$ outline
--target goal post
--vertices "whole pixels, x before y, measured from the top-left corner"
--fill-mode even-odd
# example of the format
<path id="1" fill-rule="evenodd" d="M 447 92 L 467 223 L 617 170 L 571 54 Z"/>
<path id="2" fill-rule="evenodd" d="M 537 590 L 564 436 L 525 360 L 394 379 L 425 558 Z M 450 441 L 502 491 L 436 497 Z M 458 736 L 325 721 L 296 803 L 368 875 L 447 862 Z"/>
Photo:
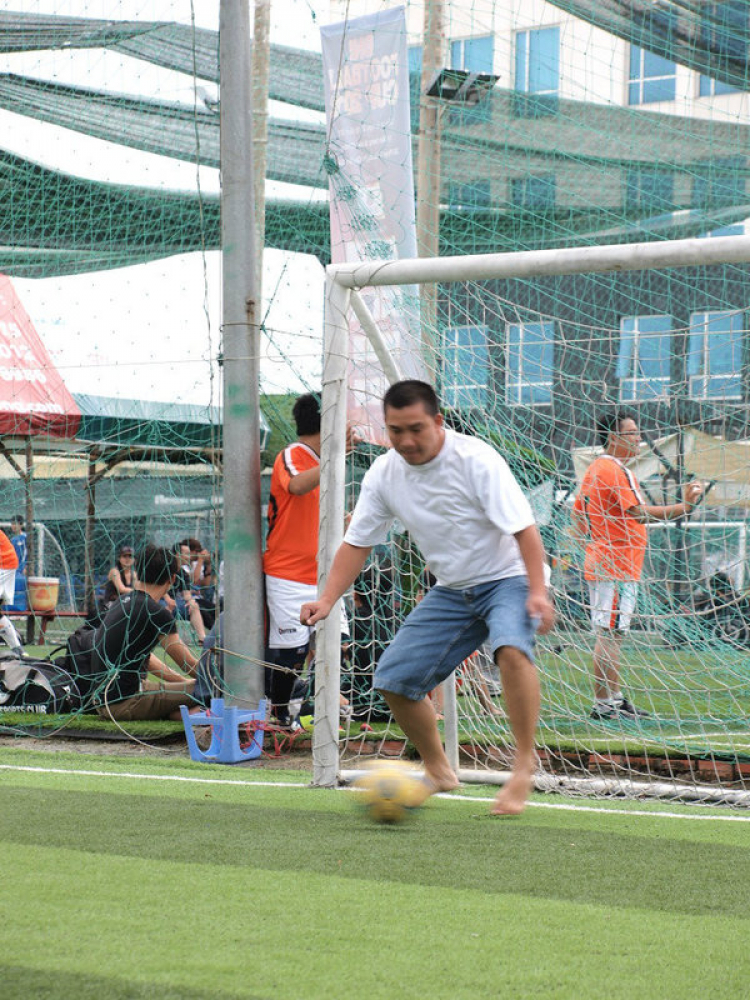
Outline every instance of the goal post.
<path id="1" fill-rule="evenodd" d="M 591 410 L 628 403 L 620 367 L 626 330 L 571 318 L 569 303 L 577 285 L 566 290 L 564 279 L 688 268 L 692 287 L 703 270 L 750 263 L 750 237 L 726 237 L 452 257 L 350 262 L 328 266 L 323 367 L 319 579 L 322 586 L 343 535 L 346 511 L 355 502 L 359 481 L 346 457 L 348 373 L 358 359 L 349 355 L 350 318 L 367 339 L 370 363 L 376 357 L 386 385 L 402 377 L 398 357 L 366 299 L 386 287 L 437 285 L 440 305 L 436 330 L 420 330 L 438 369 L 425 371 L 461 427 L 481 436 L 519 462 L 539 462 L 522 486 L 546 513 L 545 529 L 557 556 L 553 584 L 559 598 L 557 634 L 539 643 L 546 690 L 539 733 L 539 787 L 607 794 L 657 794 L 749 805 L 750 735 L 742 724 L 742 699 L 748 695 L 744 651 L 713 622 L 696 604 L 676 605 L 685 595 L 670 574 L 668 545 L 682 545 L 681 566 L 735 558 L 745 562 L 746 550 L 728 553 L 729 535 L 702 509 L 690 532 L 654 545 L 652 581 L 645 584 L 639 628 L 631 634 L 625 668 L 654 709 L 648 721 L 627 729 L 597 726 L 588 718 L 591 694 L 590 636 L 582 594 L 565 590 L 567 520 L 573 488 L 570 474 L 563 490 L 544 448 L 557 434 L 569 451 L 582 444 L 578 423 L 585 423 L 591 443 Z M 512 759 L 512 744 L 490 658 L 480 652 L 462 667 L 443 700 L 446 751 L 463 780 L 502 781 Z M 318 627 L 313 754 L 315 785 L 335 784 L 343 762 L 398 745 L 399 735 L 382 714 L 373 736 L 348 723 L 339 739 L 340 638 L 336 613 Z M 511 365 L 509 345 L 490 341 L 512 327 L 561 329 L 560 356 L 578 355 L 580 386 L 552 372 L 543 407 L 522 395 L 511 401 L 499 388 Z M 354 654 L 363 614 L 367 614 L 372 648 L 393 633 L 418 594 L 423 566 L 408 539 L 399 535 L 379 557 L 378 579 L 390 573 L 390 596 L 368 592 L 373 575 L 354 594 Z M 673 430 L 677 402 L 636 394 L 631 401 L 649 422 L 650 433 Z M 598 370 L 587 379 L 587 363 L 598 349 L 605 352 L 611 371 L 617 364 L 619 385 L 603 386 Z M 530 288 L 547 279 L 562 279 L 559 309 L 550 296 L 550 284 L 523 303 L 513 299 L 520 287 Z M 681 358 L 684 385 L 698 377 L 684 365 L 693 330 L 680 327 L 671 350 Z M 714 416 L 737 405 L 714 394 L 709 401 Z M 346 671 L 349 693 L 358 684 L 354 656 Z M 686 472 L 692 458 L 680 451 L 674 464 Z M 446 328 L 471 334 L 451 345 Z M 480 392 L 474 384 L 480 360 L 486 370 Z M 747 524 L 738 520 L 732 538 L 745 539 Z M 652 477 L 666 499 L 669 484 Z M 456 387 L 456 370 L 463 367 L 464 385 Z M 724 475 L 731 475 L 728 444 Z"/>

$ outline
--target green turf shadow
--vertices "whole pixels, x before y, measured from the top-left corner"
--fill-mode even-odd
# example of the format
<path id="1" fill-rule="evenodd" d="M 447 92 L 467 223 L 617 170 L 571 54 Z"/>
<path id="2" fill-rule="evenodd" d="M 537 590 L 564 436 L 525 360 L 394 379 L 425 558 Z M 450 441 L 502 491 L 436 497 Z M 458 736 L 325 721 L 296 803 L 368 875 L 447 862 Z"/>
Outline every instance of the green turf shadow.
<path id="1" fill-rule="evenodd" d="M 552 826 L 545 817 L 526 814 L 520 821 L 490 819 L 483 802 L 474 814 L 462 804 L 438 803 L 423 812 L 417 822 L 392 829 L 365 824 L 343 796 L 321 799 L 320 809 L 310 806 L 310 796 L 326 793 L 298 791 L 301 808 L 268 806 L 268 799 L 249 797 L 246 805 L 221 802 L 204 793 L 187 800 L 150 796 L 5 787 L 0 818 L 0 840 L 43 847 L 76 849 L 97 854 L 285 871 L 312 872 L 378 881 L 474 890 L 491 894 L 517 893 L 529 897 L 688 914 L 747 916 L 747 887 L 750 883 L 750 849 L 718 843 L 702 844 L 671 837 L 614 831 L 611 821 L 598 830 Z"/>
<path id="2" fill-rule="evenodd" d="M 34 968 L 15 965 L 10 966 L 0 963 L 0 980 L 3 996 L 8 1000 L 16 1000 L 24 997 L 35 1000 L 155 1000 L 207 1000 L 206 989 L 192 990 L 181 985 L 172 987 L 164 983 L 124 981 L 118 978 L 57 971 L 41 971 Z M 268 996 L 247 992 L 212 992 L 209 996 L 214 1000 L 269 1000 Z"/>

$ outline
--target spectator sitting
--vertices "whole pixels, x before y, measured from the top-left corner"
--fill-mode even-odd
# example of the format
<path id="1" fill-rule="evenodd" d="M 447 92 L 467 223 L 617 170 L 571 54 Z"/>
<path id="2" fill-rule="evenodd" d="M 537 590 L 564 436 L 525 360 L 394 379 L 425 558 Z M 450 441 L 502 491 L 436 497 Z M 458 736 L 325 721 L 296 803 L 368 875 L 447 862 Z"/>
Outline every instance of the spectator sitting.
<path id="1" fill-rule="evenodd" d="M 109 571 L 107 581 L 105 585 L 101 603 L 101 613 L 103 616 L 116 600 L 120 596 L 131 593 L 138 578 L 134 566 L 134 551 L 130 545 L 122 544 L 119 549 L 115 564 Z"/>
<path id="2" fill-rule="evenodd" d="M 197 603 L 193 597 L 191 589 L 190 550 L 186 542 L 182 541 L 175 544 L 173 550 L 179 561 L 179 567 L 176 580 L 163 600 L 164 604 L 178 619 L 189 620 L 195 633 L 198 643 L 202 644 L 206 636 L 206 629 L 204 621 Z"/>
<path id="3" fill-rule="evenodd" d="M 188 545 L 190 552 L 191 587 L 206 628 L 210 629 L 214 625 L 216 614 L 216 594 L 212 558 L 210 553 L 197 538 L 192 537 L 181 540 L 180 546 Z"/>
<path id="4" fill-rule="evenodd" d="M 90 687 L 94 691 L 98 715 L 122 720 L 180 719 L 180 705 L 194 705 L 193 690 L 196 684 L 152 654 L 157 642 L 179 667 L 194 676 L 197 661 L 178 635 L 172 614 L 159 603 L 172 585 L 178 571 L 177 558 L 170 550 L 149 544 L 139 554 L 137 559 L 138 575 L 133 590 L 120 598 L 107 612 L 95 635 L 90 662 Z M 163 683 L 157 683 L 147 678 L 150 672 Z"/>

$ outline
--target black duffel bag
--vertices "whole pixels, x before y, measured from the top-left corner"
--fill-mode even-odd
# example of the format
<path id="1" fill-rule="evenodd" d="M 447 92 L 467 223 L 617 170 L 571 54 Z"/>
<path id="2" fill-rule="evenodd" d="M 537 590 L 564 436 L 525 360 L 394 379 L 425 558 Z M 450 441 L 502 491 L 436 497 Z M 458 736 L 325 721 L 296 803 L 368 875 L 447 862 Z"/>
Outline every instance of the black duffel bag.
<path id="1" fill-rule="evenodd" d="M 71 713 L 79 710 L 81 706 L 81 696 L 75 680 L 63 666 L 51 660 L 9 654 L 0 655 L 0 712 L 33 712 L 43 714 Z"/>

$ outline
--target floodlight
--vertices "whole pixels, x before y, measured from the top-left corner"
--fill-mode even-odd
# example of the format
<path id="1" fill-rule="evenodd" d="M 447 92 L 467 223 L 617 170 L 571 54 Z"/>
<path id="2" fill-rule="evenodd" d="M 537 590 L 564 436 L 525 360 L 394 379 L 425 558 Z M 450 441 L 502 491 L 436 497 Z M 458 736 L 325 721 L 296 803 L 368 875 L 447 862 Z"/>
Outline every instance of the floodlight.
<path id="1" fill-rule="evenodd" d="M 442 68 L 435 76 L 426 91 L 426 95 L 450 102 L 476 105 L 490 92 L 500 77 L 493 74 L 475 73 L 464 70 Z"/>

